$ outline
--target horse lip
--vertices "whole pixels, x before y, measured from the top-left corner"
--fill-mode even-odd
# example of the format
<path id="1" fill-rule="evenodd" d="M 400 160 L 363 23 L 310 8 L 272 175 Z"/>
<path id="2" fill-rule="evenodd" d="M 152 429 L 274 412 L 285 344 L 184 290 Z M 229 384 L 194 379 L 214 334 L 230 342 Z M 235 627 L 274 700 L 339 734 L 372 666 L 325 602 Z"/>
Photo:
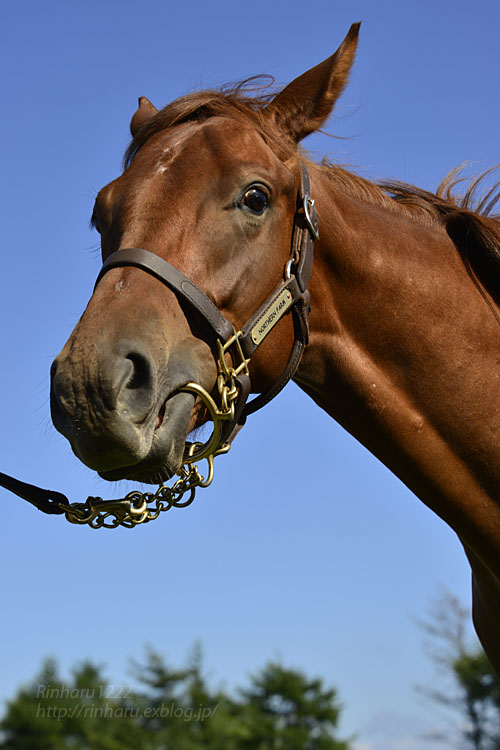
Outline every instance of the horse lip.
<path id="1" fill-rule="evenodd" d="M 116 481 L 125 479 L 143 482 L 151 484 L 160 484 L 176 474 L 182 462 L 185 440 L 189 431 L 189 425 L 191 421 L 195 398 L 193 394 L 184 392 L 178 388 L 170 393 L 168 397 L 163 401 L 157 415 L 150 448 L 147 455 L 136 463 L 112 469 L 108 471 L 99 471 L 99 476 L 108 481 Z"/>
<path id="2" fill-rule="evenodd" d="M 115 469 L 108 472 L 98 472 L 101 478 L 111 482 L 124 480 L 135 481 L 148 484 L 156 484 L 160 485 L 174 476 L 176 472 L 172 470 L 165 464 L 157 468 L 144 466 L 144 462 L 120 469 Z"/>

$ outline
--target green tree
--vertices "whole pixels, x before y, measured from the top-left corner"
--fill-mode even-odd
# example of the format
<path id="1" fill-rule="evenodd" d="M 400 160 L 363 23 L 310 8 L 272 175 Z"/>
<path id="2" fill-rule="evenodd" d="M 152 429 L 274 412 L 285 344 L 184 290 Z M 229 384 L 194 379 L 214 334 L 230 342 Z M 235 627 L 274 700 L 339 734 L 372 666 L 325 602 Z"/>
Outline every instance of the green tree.
<path id="1" fill-rule="evenodd" d="M 449 715 L 455 717 L 452 726 L 462 747 L 477 750 L 500 750 L 500 683 L 478 641 L 468 634 L 469 613 L 455 596 L 444 591 L 432 609 L 428 620 L 420 623 L 429 638 L 427 646 L 430 655 L 445 680 L 444 686 L 431 689 L 419 688 L 427 697 L 446 710 Z M 434 735 L 433 739 L 451 740 L 449 733 Z"/>
<path id="2" fill-rule="evenodd" d="M 335 689 L 325 689 L 321 679 L 309 679 L 299 671 L 287 669 L 276 663 L 269 663 L 262 671 L 253 677 L 250 688 L 242 691 L 244 701 L 241 707 L 250 728 L 249 736 L 241 745 L 241 750 L 347 750 L 348 743 L 335 738 L 334 731 L 339 719 L 340 707 L 337 701 L 337 695 Z"/>
<path id="3" fill-rule="evenodd" d="M 59 676 L 55 661 L 48 659 L 29 686 L 21 688 L 15 697 L 8 704 L 6 713 L 0 724 L 3 736 L 0 747 L 6 750 L 55 750 L 70 748 L 74 750 L 135 750 L 138 746 L 138 735 L 132 717 L 122 713 L 120 721 L 116 721 L 122 710 L 119 703 L 110 695 L 108 682 L 103 676 L 100 668 L 86 662 L 74 670 L 70 682 L 63 681 Z"/>
<path id="4" fill-rule="evenodd" d="M 102 668 L 87 661 L 72 671 L 70 680 L 62 680 L 54 660 L 47 660 L 39 673 L 29 685 L 21 688 L 9 703 L 0 724 L 0 750 L 164 750 L 348 750 L 349 744 L 333 738 L 339 714 L 336 691 L 325 689 L 319 679 L 309 679 L 299 672 L 288 670 L 276 664 L 269 664 L 251 680 L 250 686 L 234 697 L 219 689 L 211 689 L 204 674 L 201 648 L 196 646 L 185 667 L 179 669 L 169 666 L 158 652 L 152 649 L 147 650 L 144 663 L 133 663 L 136 688 L 114 687 L 104 677 Z"/>

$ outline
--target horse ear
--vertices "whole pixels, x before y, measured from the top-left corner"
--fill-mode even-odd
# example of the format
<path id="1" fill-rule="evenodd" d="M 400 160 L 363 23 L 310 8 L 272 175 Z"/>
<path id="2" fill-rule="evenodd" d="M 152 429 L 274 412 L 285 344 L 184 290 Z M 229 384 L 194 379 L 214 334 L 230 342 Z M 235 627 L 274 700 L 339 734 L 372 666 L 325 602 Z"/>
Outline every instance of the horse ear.
<path id="1" fill-rule="evenodd" d="M 159 112 L 154 105 L 145 97 L 141 96 L 138 101 L 139 105 L 137 110 L 133 116 L 130 125 L 130 130 L 133 137 L 135 137 L 138 132 L 148 120 L 149 120 Z"/>
<path id="2" fill-rule="evenodd" d="M 349 31 L 339 48 L 332 56 L 295 79 L 278 94 L 268 106 L 266 110 L 275 120 L 279 126 L 297 142 L 318 129 L 329 116 L 336 101 L 345 87 L 354 59 L 357 45 L 360 23 L 356 23 L 351 26 Z"/>

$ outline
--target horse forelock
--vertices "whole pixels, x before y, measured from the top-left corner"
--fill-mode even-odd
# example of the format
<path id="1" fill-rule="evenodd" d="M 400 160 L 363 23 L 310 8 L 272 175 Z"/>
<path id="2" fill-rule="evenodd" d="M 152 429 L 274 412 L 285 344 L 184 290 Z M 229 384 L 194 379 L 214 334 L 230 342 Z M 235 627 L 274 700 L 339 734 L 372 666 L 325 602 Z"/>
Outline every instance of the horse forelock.
<path id="1" fill-rule="evenodd" d="M 133 138 L 124 155 L 124 168 L 128 167 L 137 153 L 152 136 L 177 125 L 190 122 L 201 122 L 211 117 L 227 117 L 241 121 L 254 127 L 273 150 L 285 159 L 297 152 L 296 145 L 278 125 L 275 119 L 266 113 L 266 107 L 275 95 L 275 91 L 271 91 L 272 78 L 267 76 L 256 76 L 234 84 L 228 84 L 220 89 L 204 90 L 190 93 L 175 100 L 168 104 L 149 120 L 145 124 Z M 258 86 L 257 82 L 268 78 L 270 83 Z"/>

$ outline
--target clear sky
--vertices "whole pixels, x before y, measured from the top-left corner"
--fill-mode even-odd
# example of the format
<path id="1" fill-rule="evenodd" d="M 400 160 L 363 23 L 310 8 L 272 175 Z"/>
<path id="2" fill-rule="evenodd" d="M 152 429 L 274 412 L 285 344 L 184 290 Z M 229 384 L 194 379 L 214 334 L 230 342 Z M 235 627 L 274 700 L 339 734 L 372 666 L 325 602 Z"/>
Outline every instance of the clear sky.
<path id="1" fill-rule="evenodd" d="M 184 92 L 267 72 L 283 84 L 335 51 L 353 21 L 363 21 L 359 50 L 351 82 L 328 126 L 341 140 L 316 137 L 305 143 L 315 155 L 354 165 L 364 175 L 396 177 L 432 190 L 450 169 L 468 159 L 477 173 L 499 161 L 498 123 L 500 119 L 498 90 L 500 7 L 497 1 L 425 0 L 415 3 L 386 0 L 271 0 L 267 3 L 76 0 L 69 2 L 19 0 L 2 6 L 2 116 L 0 325 L 1 329 L 0 406 L 2 417 L 0 470 L 64 492 L 76 501 L 91 495 L 117 496 L 130 488 L 125 484 L 112 488 L 74 459 L 67 443 L 50 425 L 48 397 L 50 363 L 66 340 L 88 300 L 100 263 L 96 235 L 87 229 L 95 193 L 118 173 L 138 95 L 147 95 L 158 107 Z M 137 530 L 90 531 L 41 514 L 0 489 L 2 590 L 0 698 L 10 696 L 16 686 L 32 677 L 46 654 L 56 656 L 65 670 L 86 656 L 105 664 L 110 679 L 126 683 L 126 661 L 149 643 L 180 664 L 197 638 L 204 644 L 207 670 L 214 681 L 237 685 L 272 656 L 337 686 L 344 706 L 342 733 L 358 733 L 357 750 L 415 750 L 433 747 L 421 735 L 439 724 L 439 716 L 415 694 L 414 686 L 434 678 L 414 619 L 424 617 L 441 584 L 468 601 L 470 576 L 455 535 L 362 448 L 292 385 L 275 402 L 250 420 L 227 457 L 218 459 L 213 487 L 200 492 L 194 505 Z"/>

